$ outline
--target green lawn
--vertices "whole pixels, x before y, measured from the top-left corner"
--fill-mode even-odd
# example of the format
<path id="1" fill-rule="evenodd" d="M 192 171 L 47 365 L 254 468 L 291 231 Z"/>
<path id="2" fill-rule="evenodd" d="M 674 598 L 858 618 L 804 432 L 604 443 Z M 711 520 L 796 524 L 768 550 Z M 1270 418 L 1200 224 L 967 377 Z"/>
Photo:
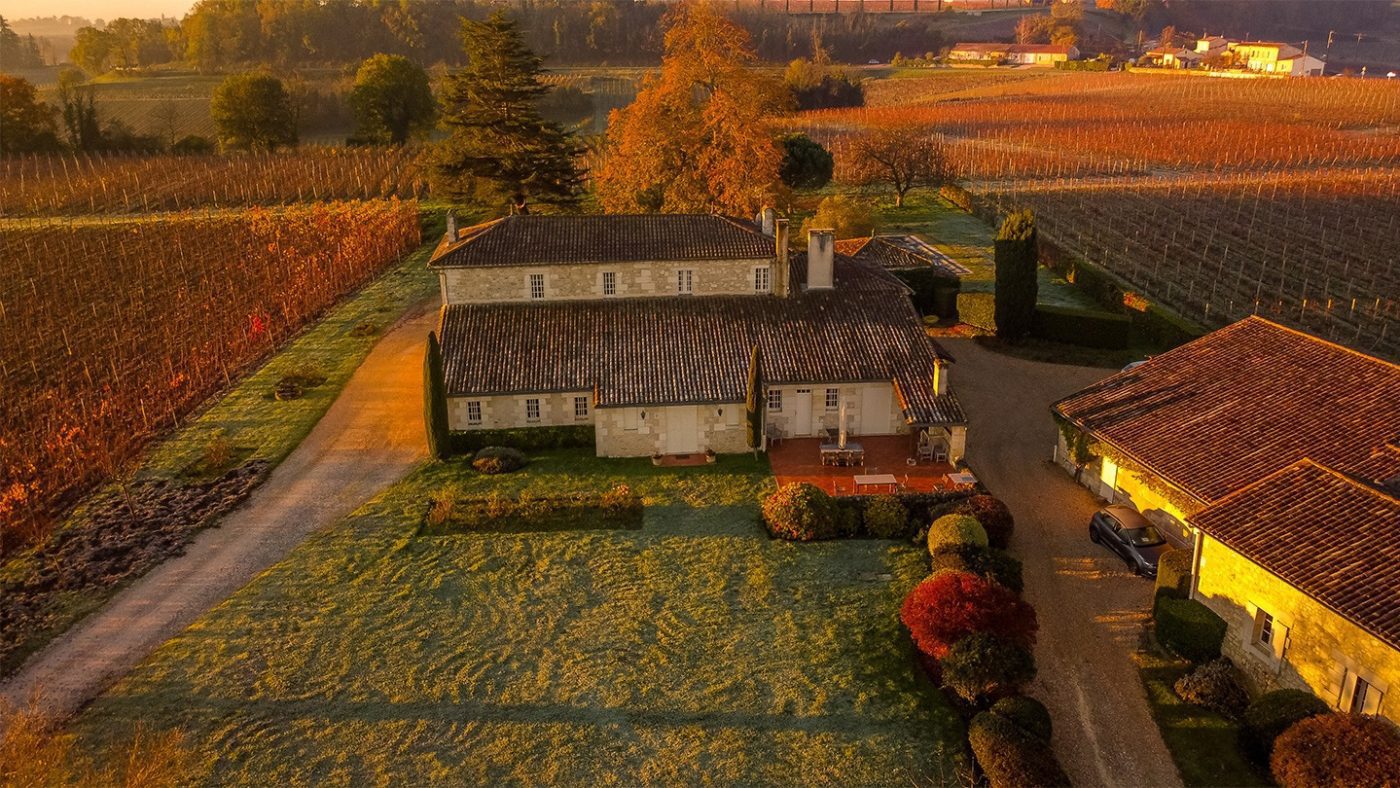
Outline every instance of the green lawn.
<path id="1" fill-rule="evenodd" d="M 443 230 L 441 215 L 436 215 L 424 232 L 429 241 L 362 289 L 346 298 L 208 407 L 170 435 L 154 442 L 131 472 L 133 479 L 180 479 L 198 470 L 211 443 L 225 440 L 231 447 L 230 462 L 263 458 L 276 465 L 294 449 L 314 427 L 383 332 L 390 328 L 410 307 L 432 296 L 437 290 L 437 277 L 426 268 L 426 261 Z M 0 658 L 0 676 L 18 667 L 26 658 L 84 616 L 101 606 L 120 586 L 95 589 L 85 588 L 56 595 L 48 612 L 50 625 L 42 630 L 17 637 L 17 647 Z M 307 389 L 302 398 L 280 402 L 270 394 L 283 375 L 299 372 L 324 377 L 324 382 Z M 24 578 L 35 571 L 30 554 L 21 554 L 0 565 L 0 579 Z M 81 505 L 59 528 L 82 529 L 89 521 Z M 95 494 L 88 501 L 103 500 Z"/>
<path id="2" fill-rule="evenodd" d="M 867 539 L 802 545 L 768 540 L 757 521 L 756 499 L 773 484 L 765 461 L 727 457 L 711 467 L 656 470 L 645 460 L 599 460 L 578 449 L 537 454 L 526 471 L 503 477 L 478 477 L 462 463 L 428 465 L 333 529 L 323 532 L 163 647 L 86 712 L 75 725 L 80 741 L 92 747 L 125 735 L 138 720 L 156 729 L 181 728 L 192 750 L 197 782 L 253 784 L 384 783 L 738 783 L 924 784 L 943 781 L 961 750 L 961 722 L 915 670 L 896 612 L 904 593 L 927 572 L 926 553 L 907 544 Z M 590 491 L 619 482 L 628 483 L 648 503 L 642 528 L 414 537 L 426 498 L 446 487 L 460 494 Z"/>
<path id="3" fill-rule="evenodd" d="M 1272 784 L 1251 765 L 1237 745 L 1238 725 L 1214 712 L 1182 701 L 1173 690 L 1174 683 L 1191 668 L 1188 662 L 1168 657 L 1148 647 L 1137 653 L 1140 674 L 1154 719 L 1186 786 L 1267 786 Z"/>

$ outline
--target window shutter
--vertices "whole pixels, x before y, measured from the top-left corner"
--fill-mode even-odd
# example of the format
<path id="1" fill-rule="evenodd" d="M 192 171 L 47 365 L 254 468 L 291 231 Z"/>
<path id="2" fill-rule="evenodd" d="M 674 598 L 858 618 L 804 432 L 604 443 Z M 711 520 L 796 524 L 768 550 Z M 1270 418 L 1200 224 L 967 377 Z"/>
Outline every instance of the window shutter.
<path id="1" fill-rule="evenodd" d="M 1291 631 L 1290 627 L 1279 623 L 1276 618 L 1273 623 L 1274 625 L 1274 635 L 1272 644 L 1275 659 L 1282 661 L 1285 656 Z"/>
<path id="2" fill-rule="evenodd" d="M 1369 715 L 1378 715 L 1383 698 L 1383 693 L 1373 686 L 1367 693 L 1362 713 Z"/>
<path id="3" fill-rule="evenodd" d="M 1355 690 L 1357 676 L 1353 671 L 1347 670 L 1345 678 L 1343 682 L 1341 694 L 1338 705 L 1338 708 L 1343 711 L 1349 711 Z"/>
<path id="4" fill-rule="evenodd" d="M 1335 708 L 1341 708 L 1342 692 L 1349 673 L 1345 666 L 1339 662 L 1334 662 L 1328 673 L 1326 686 L 1322 699 L 1328 702 Z"/>

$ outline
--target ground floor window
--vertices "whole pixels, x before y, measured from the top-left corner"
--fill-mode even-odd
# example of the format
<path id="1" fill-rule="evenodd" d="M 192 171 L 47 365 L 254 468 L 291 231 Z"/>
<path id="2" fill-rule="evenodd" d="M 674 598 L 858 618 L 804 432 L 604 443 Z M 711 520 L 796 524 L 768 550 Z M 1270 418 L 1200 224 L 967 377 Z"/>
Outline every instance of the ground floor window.
<path id="1" fill-rule="evenodd" d="M 574 399 L 574 409 L 576 419 L 586 419 L 588 416 L 588 401 L 586 396 L 576 396 Z"/>
<path id="2" fill-rule="evenodd" d="M 526 400 L 526 420 L 530 422 L 536 422 L 540 420 L 540 401 L 536 398 L 530 398 Z"/>
<path id="3" fill-rule="evenodd" d="M 1383 697 L 1382 691 L 1361 676 L 1353 674 L 1351 692 L 1351 696 L 1345 708 L 1349 713 L 1358 714 L 1375 714 L 1379 711 Z"/>
<path id="4" fill-rule="evenodd" d="M 825 392 L 825 408 L 829 411 L 834 411 L 839 409 L 839 389 L 833 388 L 828 388 Z"/>
<path id="5" fill-rule="evenodd" d="M 467 404 L 467 421 L 469 425 L 480 425 L 482 422 L 482 413 L 480 401 L 469 401 Z"/>
<path id="6" fill-rule="evenodd" d="M 779 389 L 770 389 L 767 393 L 767 407 L 769 411 L 782 411 L 782 391 Z"/>

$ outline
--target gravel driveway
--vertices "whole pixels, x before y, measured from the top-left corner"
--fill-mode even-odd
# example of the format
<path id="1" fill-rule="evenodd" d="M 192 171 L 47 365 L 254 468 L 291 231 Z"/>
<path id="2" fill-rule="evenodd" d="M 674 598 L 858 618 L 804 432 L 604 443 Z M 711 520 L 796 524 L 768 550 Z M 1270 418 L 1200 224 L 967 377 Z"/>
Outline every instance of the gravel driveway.
<path id="1" fill-rule="evenodd" d="M 0 688 L 0 699 L 21 707 L 34 697 L 40 710 L 59 717 L 71 715 L 104 691 L 160 645 L 284 556 L 316 530 L 336 522 L 406 474 L 426 456 L 422 411 L 422 358 L 425 336 L 437 320 L 436 310 L 409 319 L 378 342 L 316 427 L 239 509 L 196 537 L 183 554 L 161 564 L 34 656 Z"/>
<path id="2" fill-rule="evenodd" d="M 1180 786 L 1180 778 L 1152 718 L 1132 655 L 1151 604 L 1152 584 L 1127 572 L 1122 561 L 1087 539 L 1087 522 L 1100 503 L 1049 460 L 1057 433 L 1048 408 L 1052 402 L 1108 375 L 1109 370 L 1025 361 L 989 351 L 969 339 L 940 340 L 955 358 L 952 384 L 969 416 L 968 461 L 981 480 L 1011 507 L 1017 523 L 1011 551 L 1024 562 L 1026 597 L 1038 611 L 1040 631 L 1036 652 L 1039 676 L 1030 691 L 1046 703 L 1053 714 L 1055 748 L 1075 785 Z"/>

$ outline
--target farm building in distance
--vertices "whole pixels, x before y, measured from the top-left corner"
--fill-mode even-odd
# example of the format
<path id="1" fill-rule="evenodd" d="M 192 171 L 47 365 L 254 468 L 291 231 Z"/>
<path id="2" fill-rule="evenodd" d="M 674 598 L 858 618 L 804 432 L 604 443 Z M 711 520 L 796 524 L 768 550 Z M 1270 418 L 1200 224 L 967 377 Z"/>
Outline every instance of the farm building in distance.
<path id="1" fill-rule="evenodd" d="M 1078 48 L 1070 45 L 1032 44 L 1012 44 L 989 42 L 961 42 L 954 45 L 949 52 L 948 59 L 950 63 L 977 63 L 981 64 L 1054 66 L 1055 63 L 1078 59 L 1080 55 Z"/>
<path id="2" fill-rule="evenodd" d="M 966 419 L 949 386 L 949 358 L 925 334 L 906 287 L 881 267 L 836 253 L 831 231 L 812 231 L 806 252 L 789 254 L 787 223 L 766 211 L 760 223 L 712 215 L 514 216 L 459 230 L 452 226 L 430 262 L 440 277 L 443 302 L 440 322 L 451 429 L 462 431 L 592 424 L 600 457 L 747 452 L 745 417 L 752 348 L 759 347 L 768 435 L 774 438 L 813 436 L 838 429 L 843 412 L 854 436 L 912 435 L 938 442 L 950 462 L 960 459 L 965 447 Z"/>
<path id="3" fill-rule="evenodd" d="M 1134 506 L 1180 543 L 1189 541 L 1194 551 L 1192 595 L 1220 615 L 1230 628 L 1223 649 L 1261 691 L 1283 686 L 1309 689 L 1338 709 L 1397 717 L 1381 700 L 1390 687 L 1400 688 L 1400 451 L 1400 366 L 1253 316 L 1106 379 L 1054 405 L 1062 430 L 1054 457 L 1103 498 Z"/>
<path id="4" fill-rule="evenodd" d="M 1325 70 L 1325 61 L 1306 54 L 1295 46 L 1286 43 L 1239 41 L 1217 36 L 1208 36 L 1196 40 L 1193 48 L 1188 49 L 1174 45 L 1155 48 L 1144 53 L 1139 60 L 1140 64 L 1168 68 L 1190 69 L 1204 66 L 1216 70 L 1234 70 L 1266 75 L 1297 76 L 1322 76 Z"/>

